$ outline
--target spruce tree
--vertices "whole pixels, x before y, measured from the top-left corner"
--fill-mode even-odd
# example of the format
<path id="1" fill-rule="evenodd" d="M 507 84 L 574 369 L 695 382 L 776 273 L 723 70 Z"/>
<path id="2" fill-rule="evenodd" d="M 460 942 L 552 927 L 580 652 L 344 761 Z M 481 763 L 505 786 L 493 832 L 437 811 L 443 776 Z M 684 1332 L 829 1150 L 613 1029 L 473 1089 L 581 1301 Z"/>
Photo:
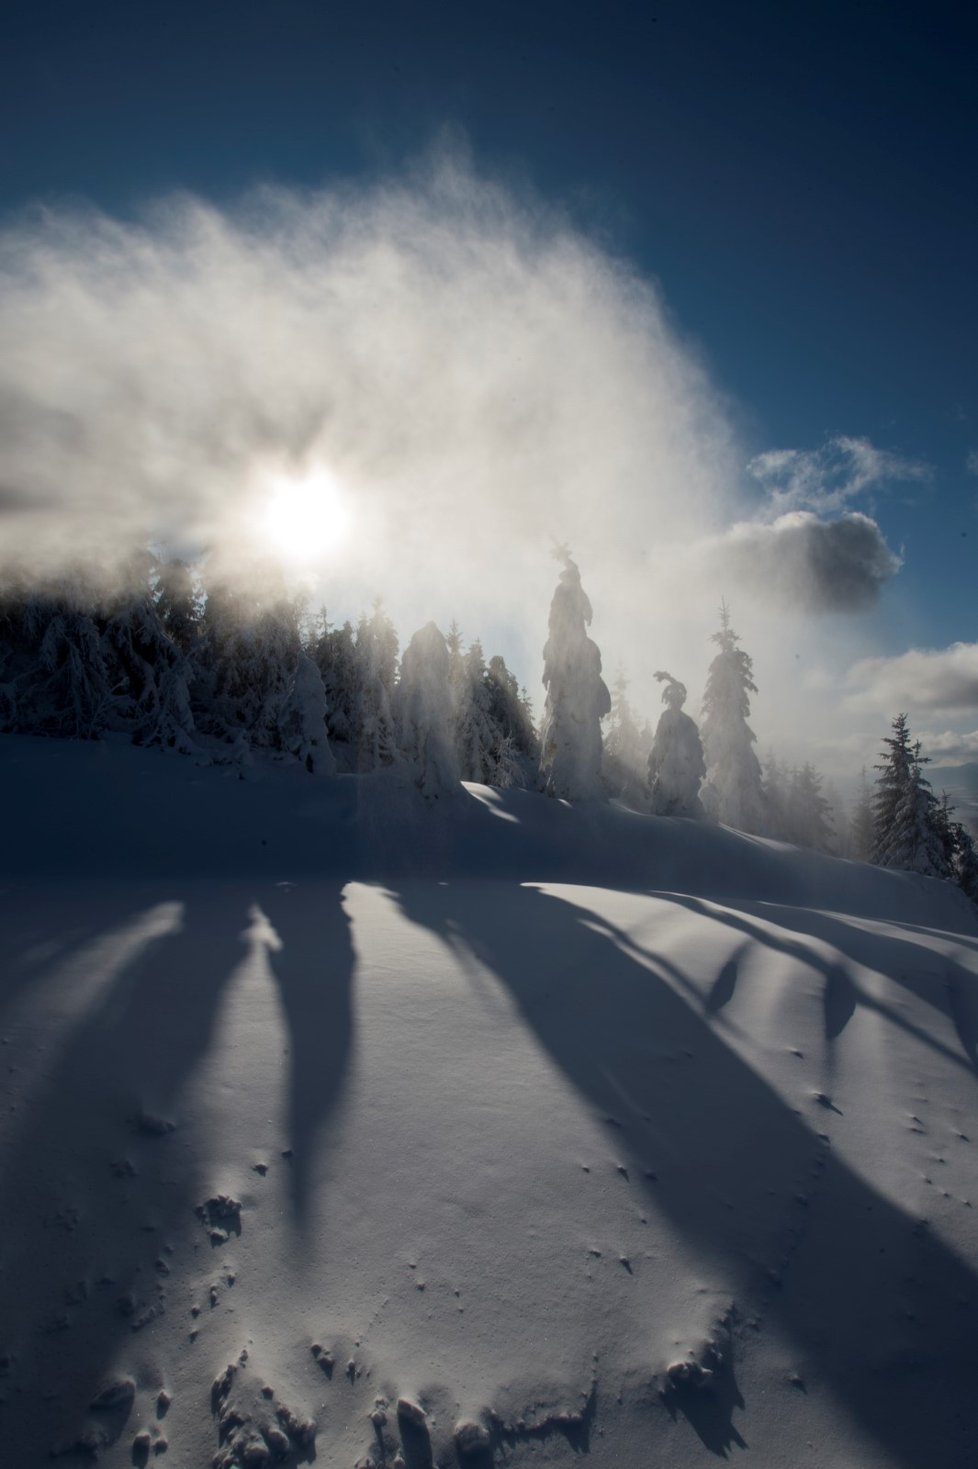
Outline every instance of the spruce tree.
<path id="1" fill-rule="evenodd" d="M 848 839 L 849 853 L 855 859 L 866 862 L 871 861 L 874 848 L 875 830 L 872 795 L 864 766 L 861 772 L 860 785 L 849 823 Z"/>
<path id="2" fill-rule="evenodd" d="M 682 711 L 687 691 L 683 684 L 665 671 L 656 671 L 655 678 L 664 684 L 662 700 L 667 706 L 660 718 L 648 760 L 648 777 L 652 809 L 655 814 L 685 817 L 701 817 L 704 811 L 698 794 L 706 769 L 699 732 L 693 719 Z"/>
<path id="3" fill-rule="evenodd" d="M 752 659 L 739 645 L 739 638 L 732 628 L 726 604 L 720 604 L 721 628 L 711 637 L 719 649 L 709 668 L 703 703 L 703 715 L 700 729 L 708 774 L 701 798 L 707 812 L 717 820 L 741 830 L 758 833 L 765 828 L 765 812 L 760 766 L 753 748 L 756 737 L 747 722 L 750 711 L 750 694 L 758 692 L 752 676 Z"/>
<path id="4" fill-rule="evenodd" d="M 601 778 L 601 720 L 611 709 L 610 695 L 601 675 L 600 651 L 586 633 L 593 616 L 590 602 L 582 587 L 579 569 L 564 546 L 554 552 L 563 567 L 551 604 L 549 619 L 549 636 L 545 646 L 543 682 L 547 691 L 541 735 L 539 785 L 550 796 L 572 800 L 602 797 Z"/>
<path id="5" fill-rule="evenodd" d="M 822 793 L 822 777 L 810 763 L 793 769 L 788 794 L 788 840 L 795 844 L 826 852 L 832 849 L 834 835 L 830 803 Z"/>
<path id="6" fill-rule="evenodd" d="M 615 794 L 634 805 L 642 805 L 645 794 L 645 769 L 648 757 L 648 747 L 644 745 L 642 735 L 627 694 L 629 684 L 623 670 L 620 669 L 611 690 L 611 707 L 604 736 L 603 765 L 605 784 Z"/>
<path id="7" fill-rule="evenodd" d="M 396 695 L 397 726 L 400 748 L 413 769 L 416 784 L 427 798 L 435 799 L 455 791 L 460 780 L 454 740 L 452 699 L 449 681 L 450 661 L 445 639 L 434 623 L 429 623 L 413 636 L 404 652 Z"/>
<path id="8" fill-rule="evenodd" d="M 336 771 L 336 765 L 328 743 L 326 731 L 326 695 L 321 675 L 313 658 L 303 651 L 299 653 L 279 715 L 278 734 L 281 748 L 302 763 L 308 772 L 315 775 L 333 775 Z"/>
<path id="9" fill-rule="evenodd" d="M 884 738 L 885 751 L 881 752 L 881 762 L 874 767 L 878 772 L 874 810 L 874 843 L 872 859 L 877 865 L 944 878 L 951 876 L 946 839 L 942 832 L 938 803 L 922 769 L 927 760 L 921 753 L 919 741 L 912 744 L 906 714 L 900 713 L 892 722 L 892 735 Z"/>
<path id="10" fill-rule="evenodd" d="M 393 763 L 399 758 L 392 705 L 397 671 L 398 639 L 394 628 L 379 599 L 374 602 L 372 616 L 361 616 L 355 635 L 356 691 L 354 710 L 354 739 L 358 770 L 367 771 Z"/>

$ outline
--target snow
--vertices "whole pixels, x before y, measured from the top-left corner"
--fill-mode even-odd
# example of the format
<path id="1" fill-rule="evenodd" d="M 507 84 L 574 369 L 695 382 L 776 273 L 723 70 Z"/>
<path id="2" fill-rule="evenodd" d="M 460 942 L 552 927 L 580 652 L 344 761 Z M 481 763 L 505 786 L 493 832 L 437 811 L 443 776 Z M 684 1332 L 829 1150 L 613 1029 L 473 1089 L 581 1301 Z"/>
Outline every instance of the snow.
<path id="1" fill-rule="evenodd" d="M 301 768 L 255 763 L 252 776 L 129 747 L 5 736 L 0 747 L 0 1073 L 5 1081 L 0 1128 L 0 1463 L 33 1469 L 58 1448 L 65 1465 L 296 1463 L 486 1465 L 698 1466 L 746 1453 L 762 1469 L 789 1464 L 955 1468 L 975 1455 L 971 1402 L 975 1373 L 978 934 L 974 908 L 947 884 L 824 857 L 703 823 L 472 785 L 461 800 L 431 805 L 400 770 L 312 781 Z"/>

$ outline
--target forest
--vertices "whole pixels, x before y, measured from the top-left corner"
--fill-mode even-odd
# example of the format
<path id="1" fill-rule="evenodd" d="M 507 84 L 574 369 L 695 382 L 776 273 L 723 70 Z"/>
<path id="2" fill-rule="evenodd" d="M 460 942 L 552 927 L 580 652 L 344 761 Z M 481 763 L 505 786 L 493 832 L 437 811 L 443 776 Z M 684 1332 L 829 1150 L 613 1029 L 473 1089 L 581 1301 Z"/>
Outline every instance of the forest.
<path id="1" fill-rule="evenodd" d="M 454 621 L 445 634 L 430 622 L 402 646 L 381 598 L 354 623 L 337 623 L 265 567 L 253 580 L 208 578 L 206 565 L 146 552 L 133 560 L 108 592 L 98 567 L 79 567 L 43 584 L 8 573 L 0 590 L 0 732 L 91 740 L 115 734 L 142 745 L 249 772 L 257 757 L 299 762 L 312 776 L 362 773 L 397 765 L 433 800 L 465 782 L 532 789 L 566 800 L 618 799 L 636 811 L 722 823 L 742 831 L 833 854 L 952 881 L 978 902 L 978 860 L 973 836 L 925 775 L 928 758 L 911 734 L 905 714 L 895 716 L 871 782 L 865 770 L 849 803 L 810 762 L 790 766 L 770 750 L 762 763 L 750 722 L 754 667 L 722 603 L 698 725 L 684 709 L 687 687 L 665 669 L 656 672 L 664 708 L 655 727 L 633 707 L 624 671 L 606 685 L 600 651 L 588 632 L 594 614 L 577 565 L 565 547 L 556 548 L 560 568 L 543 655 L 544 710 L 537 722 L 530 698 L 499 654 L 487 656 L 478 636 L 467 643 Z"/>

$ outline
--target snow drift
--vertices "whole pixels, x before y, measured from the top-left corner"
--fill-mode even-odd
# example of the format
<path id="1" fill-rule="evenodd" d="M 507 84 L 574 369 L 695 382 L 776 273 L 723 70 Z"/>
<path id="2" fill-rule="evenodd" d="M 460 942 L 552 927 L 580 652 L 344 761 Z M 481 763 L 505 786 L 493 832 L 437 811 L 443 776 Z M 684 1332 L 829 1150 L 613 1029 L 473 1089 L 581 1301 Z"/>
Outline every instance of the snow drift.
<path id="1" fill-rule="evenodd" d="M 0 1441 L 5 1464 L 100 1463 L 421 1465 L 560 1464 L 695 1466 L 748 1451 L 757 1465 L 960 1466 L 974 1457 L 975 1209 L 978 929 L 967 901 L 946 884 L 834 860 L 698 823 L 473 786 L 462 801 L 432 804 L 396 774 L 312 781 L 299 768 L 226 772 L 131 749 L 5 737 L 0 755 L 2 840 L 0 1050 L 5 1086 L 0 1138 Z"/>

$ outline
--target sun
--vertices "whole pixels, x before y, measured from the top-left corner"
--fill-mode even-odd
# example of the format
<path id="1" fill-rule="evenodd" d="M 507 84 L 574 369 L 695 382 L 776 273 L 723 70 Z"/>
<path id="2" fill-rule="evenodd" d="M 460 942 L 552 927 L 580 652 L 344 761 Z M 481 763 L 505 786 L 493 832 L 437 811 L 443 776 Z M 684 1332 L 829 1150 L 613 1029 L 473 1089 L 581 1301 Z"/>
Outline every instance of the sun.
<path id="1" fill-rule="evenodd" d="M 338 549 L 348 540 L 353 522 L 348 497 L 334 477 L 326 470 L 317 470 L 300 477 L 277 475 L 259 519 L 259 529 L 280 555 L 294 562 L 314 561 Z"/>

